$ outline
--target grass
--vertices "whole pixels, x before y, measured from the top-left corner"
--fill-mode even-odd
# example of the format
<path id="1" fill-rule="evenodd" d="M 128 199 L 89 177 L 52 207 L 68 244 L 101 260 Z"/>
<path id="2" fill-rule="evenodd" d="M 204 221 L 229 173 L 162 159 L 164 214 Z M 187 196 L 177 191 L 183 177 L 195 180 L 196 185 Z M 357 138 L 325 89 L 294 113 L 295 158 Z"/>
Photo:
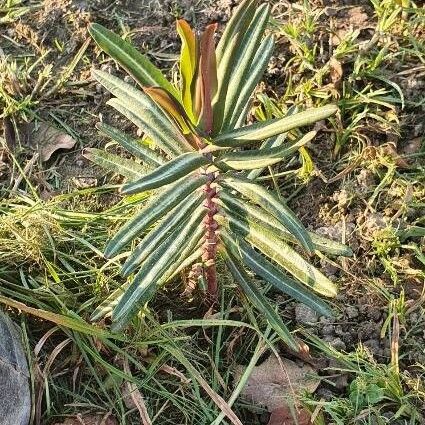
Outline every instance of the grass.
<path id="1" fill-rule="evenodd" d="M 322 386 L 332 390 L 332 400 L 306 395 L 302 401 L 309 409 L 324 413 L 328 424 L 422 424 L 425 401 L 425 355 L 423 351 L 424 297 L 422 287 L 424 276 L 424 178 L 423 97 L 411 82 L 424 77 L 425 52 L 421 38 L 425 23 L 425 14 L 414 2 L 402 3 L 390 0 L 372 0 L 364 29 L 341 32 L 338 45 L 331 40 L 345 15 L 331 15 L 313 2 L 297 2 L 288 7 L 277 0 L 273 2 L 276 13 L 269 29 L 277 34 L 279 51 L 286 59 L 275 68 L 270 66 L 266 83 L 260 89 L 251 113 L 258 119 L 281 116 L 288 108 L 338 102 L 340 113 L 318 143 L 282 169 L 271 169 L 259 177 L 266 184 L 272 184 L 299 210 L 305 212 L 305 221 L 313 226 L 347 223 L 345 237 L 358 254 L 351 260 L 333 260 L 343 296 L 335 305 L 341 313 L 349 299 L 360 305 L 365 292 L 382 314 L 380 341 L 389 340 L 389 356 L 376 356 L 358 340 L 340 352 L 318 338 L 321 326 L 304 331 L 314 355 L 335 361 L 324 373 Z M 273 349 L 284 350 L 261 317 L 257 317 L 247 303 L 237 303 L 231 277 L 221 274 L 220 309 L 211 315 L 198 299 L 181 298 L 182 283 L 178 279 L 173 287 L 163 291 L 123 335 L 109 334 L 108 322 L 90 324 L 90 315 L 109 293 L 123 283 L 117 262 L 103 260 L 102 249 L 122 220 L 124 201 L 116 197 L 117 176 L 95 174 L 100 185 L 78 190 L 73 184 L 63 185 L 63 166 L 76 161 L 78 153 L 60 153 L 50 164 L 30 163 L 33 153 L 23 141 L 17 151 L 2 139 L 0 159 L 13 169 L 13 174 L 0 167 L 2 198 L 0 202 L 0 301 L 22 327 L 33 367 L 34 424 L 53 423 L 75 413 L 113 413 L 121 425 L 141 423 L 137 409 L 126 407 L 122 389 L 123 381 L 133 382 L 141 392 L 153 423 L 206 424 L 230 423 L 231 408 L 244 424 L 259 424 L 266 410 L 238 397 L 251 369 Z M 0 1 L 0 25 L 9 30 L 0 51 L 0 109 L 4 129 L 11 124 L 18 137 L 20 123 L 40 119 L 52 120 L 74 134 L 82 147 L 96 144 L 99 138 L 92 129 L 99 113 L 113 119 L 108 110 L 100 109 L 102 95 L 85 76 L 94 57 L 93 46 L 83 42 L 69 50 L 68 39 L 46 39 L 34 47 L 34 40 L 18 38 L 16 25 L 23 22 L 31 27 L 30 17 L 42 10 L 39 2 Z M 108 26 L 116 28 L 118 16 L 127 37 L 139 37 L 129 11 L 111 10 Z M 145 37 L 145 47 L 167 68 L 176 48 L 164 48 Z M 269 291 L 268 297 L 291 323 L 293 306 Z M 248 365 L 241 384 L 235 386 L 232 373 L 236 364 Z M 335 389 L 335 374 L 348 375 L 348 385 L 341 390 Z M 48 200 L 43 200 L 40 193 L 45 181 L 54 188 Z M 182 13 L 181 4 L 175 1 L 169 17 Z M 346 200 L 332 200 L 332 193 L 346 192 Z M 196 20 L 201 18 L 201 3 L 194 10 Z M 368 184 L 359 184 L 361 172 L 368 177 Z M 79 20 L 78 14 L 70 10 L 69 20 Z M 382 221 L 380 226 L 371 225 L 372 216 Z M 114 67 L 105 57 L 97 62 Z M 60 51 L 60 64 L 51 52 Z M 131 376 L 123 370 L 128 362 Z M 414 141 L 414 150 L 404 149 Z M 317 184 L 320 192 L 311 192 Z"/>

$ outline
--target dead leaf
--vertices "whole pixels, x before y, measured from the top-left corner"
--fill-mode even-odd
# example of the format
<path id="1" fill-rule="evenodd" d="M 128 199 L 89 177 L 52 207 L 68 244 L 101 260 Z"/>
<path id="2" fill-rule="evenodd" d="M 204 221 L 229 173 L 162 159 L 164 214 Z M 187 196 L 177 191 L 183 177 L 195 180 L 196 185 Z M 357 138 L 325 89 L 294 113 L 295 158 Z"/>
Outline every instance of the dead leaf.
<path id="1" fill-rule="evenodd" d="M 309 365 L 305 363 L 299 364 L 285 358 L 278 359 L 276 356 L 271 356 L 260 365 L 253 368 L 252 372 L 244 388 L 241 393 L 241 396 L 256 405 L 261 405 L 266 407 L 270 413 L 279 408 L 287 406 L 287 400 L 302 391 L 314 392 L 317 388 L 320 382 L 317 378 L 313 377 L 314 369 Z M 244 366 L 237 366 L 234 376 L 236 381 L 240 380 L 245 368 Z"/>
<path id="2" fill-rule="evenodd" d="M 150 418 L 142 395 L 136 385 L 132 382 L 126 381 L 123 386 L 123 399 L 126 407 L 130 409 L 135 408 L 138 410 L 142 425 L 152 425 L 152 422 Z M 127 375 L 131 376 L 130 368 L 128 363 L 128 359 L 124 359 L 123 364 L 124 371 Z"/>
<path id="3" fill-rule="evenodd" d="M 67 418 L 64 422 L 60 423 L 56 423 L 53 425 L 118 425 L 117 420 L 108 414 L 104 415 L 78 415 L 74 418 Z"/>
<path id="4" fill-rule="evenodd" d="M 332 57 L 329 61 L 330 73 L 330 77 L 333 84 L 337 87 L 341 81 L 343 75 L 343 71 L 341 63 L 334 57 Z"/>
<path id="5" fill-rule="evenodd" d="M 41 122 L 36 129 L 34 129 L 31 135 L 31 143 L 39 152 L 41 161 L 44 162 L 49 160 L 53 153 L 60 149 L 70 149 L 74 147 L 77 142 L 69 135 L 46 122 Z"/>
<path id="6" fill-rule="evenodd" d="M 386 155 L 393 159 L 396 165 L 401 168 L 409 168 L 409 165 L 405 159 L 400 156 L 398 154 L 394 143 L 387 143 L 383 145 L 381 145 L 382 152 Z"/>
<path id="7" fill-rule="evenodd" d="M 267 425 L 311 425 L 311 414 L 305 409 L 300 409 L 292 411 L 287 407 L 282 407 L 273 411 L 270 417 L 269 421 Z M 293 416 L 296 415 L 296 418 Z"/>

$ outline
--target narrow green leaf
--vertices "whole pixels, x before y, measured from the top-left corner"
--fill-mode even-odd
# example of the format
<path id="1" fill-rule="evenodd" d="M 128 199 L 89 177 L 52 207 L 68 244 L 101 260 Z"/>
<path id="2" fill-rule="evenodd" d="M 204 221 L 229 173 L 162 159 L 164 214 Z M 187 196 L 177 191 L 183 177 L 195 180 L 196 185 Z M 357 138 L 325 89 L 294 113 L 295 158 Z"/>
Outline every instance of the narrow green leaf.
<path id="1" fill-rule="evenodd" d="M 132 154 L 146 163 L 151 166 L 156 167 L 165 163 L 165 161 L 162 156 L 158 154 L 154 151 L 138 142 L 137 140 L 130 137 L 121 131 L 113 127 L 102 122 L 98 122 L 95 127 L 103 134 L 109 137 L 121 145 L 125 149 Z"/>
<path id="2" fill-rule="evenodd" d="M 279 235 L 283 240 L 299 245 L 299 241 L 273 216 L 263 209 L 241 199 L 237 199 L 224 189 L 219 191 L 218 196 L 218 204 L 229 211 L 238 215 L 241 220 L 247 219 L 256 223 L 260 226 L 265 227 Z M 312 232 L 308 232 L 314 246 L 315 250 L 333 255 L 352 257 L 352 250 L 347 246 L 324 237 Z"/>
<path id="3" fill-rule="evenodd" d="M 291 334 L 278 313 L 274 309 L 267 299 L 251 280 L 245 270 L 243 265 L 237 258 L 227 251 L 225 255 L 224 255 L 227 266 L 233 277 L 247 297 L 257 310 L 265 316 L 271 326 L 276 332 L 285 344 L 289 346 L 294 351 L 298 352 L 300 348 L 299 345 Z"/>
<path id="4" fill-rule="evenodd" d="M 267 149 L 251 150 L 227 153 L 219 157 L 214 163 L 219 168 L 226 170 L 230 169 L 237 170 L 251 170 L 270 166 L 275 164 L 287 157 L 295 153 L 300 148 L 312 140 L 318 132 L 312 131 L 305 135 L 298 141 L 294 143 Z"/>
<path id="5" fill-rule="evenodd" d="M 132 194 L 154 189 L 171 183 L 209 163 L 209 160 L 203 155 L 196 152 L 192 152 L 183 154 L 156 169 L 142 178 L 132 183 L 124 185 L 122 189 L 122 193 L 127 194 Z"/>
<path id="6" fill-rule="evenodd" d="M 298 108 L 295 106 L 289 107 L 285 115 L 281 110 L 275 111 L 276 105 L 272 102 L 268 96 L 263 95 L 263 103 L 265 107 L 268 111 L 266 116 L 271 117 L 275 114 L 281 114 L 281 117 L 287 117 L 292 115 L 298 112 Z M 279 135 L 266 139 L 261 145 L 259 149 L 265 149 L 277 147 L 282 145 L 287 139 L 288 133 L 284 133 Z M 266 168 L 259 168 L 251 171 L 247 174 L 247 178 L 251 180 L 255 180 Z M 279 115 L 276 116 L 280 117 Z M 258 96 L 261 97 L 261 95 Z"/>
<path id="7" fill-rule="evenodd" d="M 300 242 L 303 247 L 310 252 L 312 252 L 314 248 L 310 238 L 306 230 L 301 222 L 294 214 L 281 200 L 261 186 L 247 179 L 241 177 L 229 176 L 224 175 L 219 181 L 220 185 L 231 188 L 248 198 L 253 202 L 262 206 L 267 211 L 278 219 Z"/>
<path id="8" fill-rule="evenodd" d="M 111 319 L 115 322 L 122 322 L 123 317 L 129 318 L 139 306 L 139 305 L 147 300 L 146 294 L 151 295 L 153 291 L 151 288 L 156 287 L 158 279 L 166 272 L 183 251 L 188 238 L 193 232 L 199 228 L 202 221 L 206 214 L 208 209 L 202 206 L 191 216 L 188 222 L 184 227 L 172 240 L 168 239 L 168 248 L 159 255 L 156 251 L 141 267 L 130 286 L 126 291 L 113 311 Z"/>
<path id="9" fill-rule="evenodd" d="M 127 259 L 123 266 L 121 271 L 123 276 L 127 277 L 136 269 L 139 264 L 147 258 L 166 237 L 189 218 L 193 212 L 205 198 L 205 194 L 200 191 L 190 195 L 177 207 L 177 211 L 171 210 L 156 227 L 147 234 L 136 248 Z"/>
<path id="10" fill-rule="evenodd" d="M 146 207 L 130 221 L 126 223 L 108 243 L 104 254 L 106 258 L 110 258 L 128 243 L 167 213 L 198 188 L 206 183 L 208 177 L 201 175 L 199 176 L 192 176 L 177 182 L 169 187 L 159 195 L 153 199 L 150 204 Z"/>
<path id="11" fill-rule="evenodd" d="M 331 281 L 282 240 L 273 232 L 247 219 L 242 220 L 228 211 L 225 218 L 217 216 L 217 221 L 221 224 L 228 226 L 232 232 L 238 234 L 250 243 L 256 247 L 267 256 L 278 264 L 311 289 L 320 294 L 329 297 L 334 297 L 336 294 L 336 287 Z"/>
<path id="12" fill-rule="evenodd" d="M 266 139 L 279 134 L 284 133 L 296 128 L 312 124 L 316 122 L 327 118 L 336 113 L 338 109 L 336 105 L 328 105 L 321 107 L 308 109 L 302 112 L 283 118 L 270 120 L 253 124 L 236 130 L 221 134 L 214 139 L 214 144 L 218 146 L 231 147 L 241 146 Z"/>
<path id="13" fill-rule="evenodd" d="M 128 280 L 111 294 L 96 308 L 90 320 L 94 321 L 111 314 L 113 310 L 118 304 L 132 283 L 132 280 Z M 158 259 L 162 257 L 168 249 L 173 240 L 181 229 L 175 229 L 172 233 L 167 236 L 168 237 L 158 244 L 156 248 L 146 260 L 144 264 L 145 269 L 148 269 L 154 266 Z M 153 296 L 156 290 L 155 285 L 153 285 L 146 289 L 146 296 Z M 120 329 L 120 324 L 118 323 L 115 327 L 116 329 Z M 123 320 L 123 325 L 126 323 Z"/>
<path id="14" fill-rule="evenodd" d="M 193 150 L 183 135 L 174 122 L 172 122 L 165 112 L 160 108 L 150 96 L 116 77 L 106 72 L 98 70 L 92 70 L 93 77 L 117 98 L 106 102 L 115 108 L 116 101 L 130 113 L 129 118 L 145 132 L 162 148 L 175 154 L 179 154 L 184 152 Z M 137 120 L 132 119 L 133 115 Z M 120 110 L 124 115 L 128 115 Z"/>
<path id="15" fill-rule="evenodd" d="M 120 156 L 100 149 L 92 148 L 86 148 L 83 152 L 83 156 L 106 170 L 112 172 L 119 174 L 131 180 L 137 180 L 147 172 L 146 168 L 132 160 L 124 158 Z"/>
<path id="16" fill-rule="evenodd" d="M 217 93 L 213 101 L 213 111 L 214 117 L 213 121 L 214 129 L 214 134 L 216 134 L 222 126 L 226 97 L 230 79 L 234 71 L 235 60 L 238 51 L 241 47 L 241 43 L 243 38 L 255 12 L 255 6 L 256 2 L 251 0 L 242 2 L 227 25 L 223 35 L 216 49 L 216 53 L 218 68 L 218 86 Z"/>
<path id="17" fill-rule="evenodd" d="M 203 249 L 199 247 L 202 243 L 202 239 L 205 234 L 205 230 L 202 226 L 198 226 L 198 228 L 188 237 L 184 248 L 178 257 L 162 275 L 158 279 L 155 286 L 151 285 L 144 297 L 147 300 L 152 297 L 157 289 L 171 280 L 180 272 L 193 263 L 202 256 Z M 132 282 L 130 279 L 116 290 L 103 302 L 96 308 L 91 318 L 92 322 L 98 320 L 110 314 L 122 297 Z M 146 261 L 150 261 L 148 268 L 156 263 L 157 259 L 163 256 L 170 245 L 170 241 L 173 241 L 181 231 L 181 228 L 177 228 L 172 233 L 167 236 L 167 239 L 158 244 L 155 249 L 151 254 L 156 254 L 151 259 L 147 258 Z M 126 322 L 126 318 L 124 318 L 114 326 L 118 329 L 122 328 Z"/>
<path id="18" fill-rule="evenodd" d="M 224 231 L 220 231 L 220 238 L 229 252 L 232 252 L 235 257 L 239 257 L 243 263 L 257 275 L 272 285 L 277 289 L 290 296 L 294 299 L 305 304 L 321 315 L 329 317 L 333 316 L 332 312 L 327 303 L 298 282 L 292 279 L 275 266 L 240 238 L 230 232 Z"/>
<path id="19" fill-rule="evenodd" d="M 262 4 L 256 11 L 251 23 L 247 29 L 239 49 L 235 58 L 234 72 L 233 72 L 229 82 L 229 86 L 227 90 L 223 119 L 222 131 L 228 128 L 228 125 L 234 112 L 241 93 L 250 77 L 251 68 L 255 57 L 259 50 L 261 42 L 270 14 L 270 6 L 267 4 Z"/>
<path id="20" fill-rule="evenodd" d="M 168 280 L 170 281 L 174 278 L 181 272 L 192 265 L 193 264 L 199 259 L 201 259 L 202 255 L 204 251 L 202 247 L 198 247 L 193 253 L 188 256 L 183 256 L 183 254 L 181 255 L 182 259 L 181 258 L 181 263 L 177 269 L 172 273 L 167 273 Z M 170 275 L 168 278 L 168 274 Z M 205 234 L 205 232 L 202 233 Z"/>
<path id="21" fill-rule="evenodd" d="M 185 20 L 177 20 L 177 31 L 181 39 L 182 45 L 180 59 L 180 71 L 182 87 L 181 87 L 183 103 L 188 114 L 194 124 L 195 120 L 193 114 L 193 106 L 192 102 L 193 90 L 192 90 L 197 70 L 197 62 L 198 64 L 196 41 L 196 37 L 193 31 Z"/>
<path id="22" fill-rule="evenodd" d="M 217 46 L 216 52 L 218 64 L 222 61 L 229 51 L 234 54 L 231 47 L 235 45 L 235 40 L 241 40 L 241 38 L 245 32 L 254 14 L 257 1 L 255 0 L 243 0 L 234 11 L 231 18 L 225 27 L 223 34 Z"/>
<path id="23" fill-rule="evenodd" d="M 140 129 L 154 142 L 156 146 L 160 149 L 168 156 L 172 158 L 179 155 L 184 152 L 177 148 L 173 142 L 168 137 L 164 138 L 162 134 L 155 129 L 151 127 L 150 128 L 144 119 L 143 121 L 140 117 L 143 112 L 139 110 L 135 112 L 133 108 L 127 106 L 120 100 L 116 98 L 113 98 L 107 101 L 107 105 L 112 107 L 123 115 L 136 125 Z"/>
<path id="24" fill-rule="evenodd" d="M 136 50 L 133 46 L 111 31 L 98 24 L 94 23 L 89 26 L 89 33 L 101 49 L 119 63 L 126 71 L 130 73 L 137 82 L 142 86 L 160 86 L 176 97 L 180 96 L 175 87 L 167 80 L 161 72 L 147 57 Z"/>
<path id="25" fill-rule="evenodd" d="M 244 84 L 240 92 L 229 121 L 225 128 L 228 129 L 238 128 L 245 122 L 247 114 L 247 110 L 250 106 L 250 100 L 256 87 L 260 81 L 273 53 L 275 42 L 274 35 L 269 35 L 263 40 L 252 62 L 252 64 Z"/>

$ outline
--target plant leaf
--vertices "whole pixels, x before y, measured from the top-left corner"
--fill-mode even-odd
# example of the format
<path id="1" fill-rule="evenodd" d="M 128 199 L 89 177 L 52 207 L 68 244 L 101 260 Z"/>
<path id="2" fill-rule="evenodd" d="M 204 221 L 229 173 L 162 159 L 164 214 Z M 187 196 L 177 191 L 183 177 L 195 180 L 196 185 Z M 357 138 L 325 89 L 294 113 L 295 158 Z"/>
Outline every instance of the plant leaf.
<path id="1" fill-rule="evenodd" d="M 298 279 L 308 287 L 320 294 L 328 297 L 332 297 L 336 296 L 336 288 L 334 284 L 316 268 L 309 263 L 274 233 L 265 228 L 247 220 L 242 220 L 228 212 L 225 218 L 217 217 L 217 221 L 226 225 L 235 233 L 241 236 L 247 241 L 259 249 L 265 255 L 277 263 Z"/>
<path id="2" fill-rule="evenodd" d="M 125 149 L 132 154 L 143 161 L 150 166 L 156 167 L 165 163 L 165 161 L 162 156 L 156 153 L 156 152 L 140 143 L 139 141 L 130 137 L 121 131 L 102 122 L 98 122 L 95 127 L 103 134 L 109 137 L 121 145 Z"/>
<path id="3" fill-rule="evenodd" d="M 159 86 L 166 90 L 174 96 L 178 98 L 179 94 L 175 87 L 167 80 L 161 72 L 147 57 L 136 50 L 133 46 L 111 31 L 98 24 L 94 23 L 89 26 L 89 33 L 101 49 L 115 60 L 142 86 Z"/>
<path id="4" fill-rule="evenodd" d="M 329 317 L 333 316 L 332 311 L 324 300 L 319 297 L 297 281 L 293 280 L 255 250 L 241 238 L 234 234 L 221 230 L 220 237 L 228 250 L 239 256 L 244 264 L 256 274 L 279 290 L 296 300 L 305 304 L 321 315 Z"/>
<path id="5" fill-rule="evenodd" d="M 269 138 L 296 128 L 312 124 L 320 120 L 326 119 L 336 113 L 338 109 L 336 105 L 329 105 L 321 107 L 308 109 L 285 118 L 270 120 L 253 124 L 236 130 L 221 134 L 214 138 L 214 144 L 218 146 L 231 147 L 241 146 Z"/>
<path id="6" fill-rule="evenodd" d="M 122 323 L 122 319 L 130 316 L 140 304 L 147 301 L 146 293 L 149 297 L 152 293 L 151 288 L 157 284 L 157 280 L 165 273 L 182 252 L 189 236 L 196 230 L 207 213 L 208 209 L 202 206 L 191 216 L 188 222 L 177 235 L 172 235 L 175 237 L 166 240 L 168 247 L 160 256 L 157 251 L 151 256 L 149 261 L 144 263 L 135 277 L 133 281 L 122 297 L 113 311 L 112 316 L 112 321 Z"/>
<path id="7" fill-rule="evenodd" d="M 103 150 L 94 148 L 86 148 L 83 152 L 83 156 L 108 171 L 119 174 L 131 180 L 134 180 L 138 179 L 147 172 L 146 168 L 132 160 L 120 157 L 119 155 L 113 154 Z"/>
<path id="8" fill-rule="evenodd" d="M 165 273 L 160 277 L 156 283 L 157 288 L 171 280 L 179 272 L 193 263 L 198 258 L 202 255 L 202 249 L 199 248 L 199 242 L 201 242 L 205 232 L 203 227 L 199 226 L 187 240 L 186 245 L 178 258 L 173 263 Z M 132 282 L 129 280 L 110 295 L 95 310 L 91 318 L 92 321 L 96 321 L 109 314 L 110 314 Z M 162 243 L 163 241 L 155 247 L 155 251 L 160 250 L 160 256 L 164 255 L 165 250 L 168 246 L 168 242 Z M 166 236 L 172 240 L 175 238 L 181 229 L 177 227 L 171 234 Z"/>
<path id="9" fill-rule="evenodd" d="M 238 51 L 241 47 L 241 42 L 255 12 L 255 1 L 247 0 L 241 3 L 228 23 L 217 47 L 216 53 L 218 68 L 217 72 L 218 76 L 218 86 L 217 93 L 213 101 L 213 109 L 214 117 L 213 121 L 214 127 L 214 134 L 218 132 L 222 125 L 223 120 L 226 97 L 230 79 L 234 71 L 235 59 Z"/>
<path id="10" fill-rule="evenodd" d="M 140 233 L 158 220 L 182 201 L 199 187 L 206 183 L 208 177 L 201 175 L 199 176 L 190 176 L 182 181 L 179 181 L 169 187 L 158 196 L 138 214 L 133 219 L 126 223 L 108 243 L 104 254 L 106 258 L 110 258 Z"/>
<path id="11" fill-rule="evenodd" d="M 250 106 L 250 100 L 257 85 L 260 81 L 273 53 L 275 43 L 275 39 L 273 35 L 269 35 L 263 40 L 252 62 L 252 64 L 244 84 L 243 84 L 226 129 L 238 128 L 245 122 L 248 110 Z"/>
<path id="12" fill-rule="evenodd" d="M 282 238 L 287 241 L 299 245 L 299 241 L 273 216 L 263 209 L 241 199 L 235 198 L 224 189 L 219 191 L 217 203 L 233 213 L 238 215 L 241 220 L 247 219 L 255 222 L 260 226 L 266 227 L 275 232 Z M 324 237 L 312 232 L 308 232 L 313 243 L 315 250 L 333 255 L 352 257 L 352 251 L 348 246 Z"/>
<path id="13" fill-rule="evenodd" d="M 131 194 L 138 193 L 158 188 L 165 185 L 169 184 L 207 164 L 210 162 L 204 155 L 196 152 L 190 152 L 179 156 L 158 168 L 135 182 L 124 185 L 122 189 L 122 193 L 127 194 Z"/>
<path id="14" fill-rule="evenodd" d="M 180 205 L 177 212 L 173 210 L 169 212 L 159 224 L 145 236 L 139 245 L 133 251 L 124 264 L 121 271 L 123 276 L 126 277 L 130 275 L 137 267 L 140 263 L 146 259 L 166 237 L 189 218 L 193 212 L 205 198 L 205 195 L 202 191 L 194 194 L 189 195 Z"/>
<path id="15" fill-rule="evenodd" d="M 94 321 L 106 316 L 110 314 L 117 305 L 121 299 L 132 283 L 131 279 L 126 281 L 126 282 L 110 294 L 105 301 L 100 304 L 92 315 L 91 320 Z M 172 233 L 167 236 L 167 238 L 157 245 L 156 250 L 151 253 L 153 254 L 149 256 L 144 263 L 144 266 L 146 269 L 153 266 L 158 260 L 165 253 L 169 246 L 171 242 L 176 236 L 181 229 L 175 229 Z M 152 296 L 155 291 L 153 286 L 150 288 L 150 292 L 146 294 Z M 115 326 L 119 329 L 119 325 Z"/>
<path id="16" fill-rule="evenodd" d="M 226 251 L 225 260 L 228 268 L 236 282 L 238 282 L 244 293 L 257 310 L 265 316 L 271 326 L 276 332 L 285 344 L 289 346 L 294 351 L 298 352 L 300 348 L 296 341 L 287 328 L 279 314 L 275 311 L 268 301 L 267 299 L 251 280 L 240 261 L 227 250 Z"/>
<path id="17" fill-rule="evenodd" d="M 107 103 L 114 107 L 118 110 L 115 103 L 117 102 L 129 112 L 126 114 L 119 110 L 137 125 L 153 139 L 166 152 L 170 151 L 174 154 L 179 154 L 184 152 L 193 150 L 179 129 L 156 103 L 150 96 L 114 76 L 99 70 L 92 70 L 93 77 L 118 99 L 110 99 Z"/>
<path id="18" fill-rule="evenodd" d="M 261 186 L 245 178 L 224 175 L 219 181 L 220 185 L 231 188 L 250 199 L 253 202 L 262 206 L 267 211 L 278 219 L 297 239 L 304 248 L 310 252 L 312 252 L 314 248 L 307 232 L 303 225 L 290 209 L 279 199 L 274 195 Z"/>
<path id="19" fill-rule="evenodd" d="M 251 150 L 227 153 L 219 157 L 214 163 L 219 168 L 226 170 L 230 169 L 237 170 L 252 170 L 273 165 L 296 152 L 300 148 L 312 140 L 318 132 L 312 131 L 305 135 L 298 141 L 294 143 L 267 149 Z"/>
<path id="20" fill-rule="evenodd" d="M 144 88 L 144 92 L 148 94 L 157 104 L 159 104 L 166 113 L 173 118 L 185 135 L 191 131 L 190 126 L 191 122 L 180 102 L 166 91 L 159 87 L 148 87 Z"/>
<path id="21" fill-rule="evenodd" d="M 270 5 L 263 3 L 256 11 L 251 23 L 247 29 L 236 56 L 234 60 L 234 71 L 230 79 L 227 91 L 225 104 L 224 108 L 223 123 L 221 131 L 228 129 L 228 125 L 234 112 L 235 108 L 240 96 L 241 92 L 245 86 L 250 74 L 253 61 L 260 47 L 261 42 L 270 14 Z"/>
<path id="22" fill-rule="evenodd" d="M 196 37 L 193 31 L 185 20 L 177 20 L 177 31 L 181 39 L 182 45 L 181 49 L 180 62 L 181 87 L 183 103 L 185 109 L 188 113 L 190 119 L 195 123 L 195 118 L 193 115 L 193 108 L 192 101 L 193 91 L 192 89 L 196 75 L 198 60 L 197 56 Z"/>
<path id="23" fill-rule="evenodd" d="M 234 53 L 231 48 L 237 44 L 234 40 L 240 40 L 247 28 L 255 12 L 256 0 L 243 0 L 234 11 L 231 18 L 225 27 L 223 34 L 216 48 L 217 62 L 221 63 L 229 51 L 234 57 Z"/>
<path id="24" fill-rule="evenodd" d="M 213 118 L 212 101 L 217 91 L 217 69 L 214 36 L 218 24 L 212 24 L 207 26 L 200 40 L 200 51 L 199 74 L 201 75 L 202 99 L 202 108 L 200 118 L 200 123 L 203 130 L 208 134 L 212 133 L 213 125 Z"/>

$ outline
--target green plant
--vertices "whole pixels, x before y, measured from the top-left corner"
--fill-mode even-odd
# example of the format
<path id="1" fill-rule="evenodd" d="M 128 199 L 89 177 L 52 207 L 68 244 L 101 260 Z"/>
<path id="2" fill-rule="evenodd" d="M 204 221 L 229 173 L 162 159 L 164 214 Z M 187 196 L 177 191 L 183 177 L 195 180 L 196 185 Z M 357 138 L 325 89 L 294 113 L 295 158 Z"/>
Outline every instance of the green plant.
<path id="1" fill-rule="evenodd" d="M 152 297 L 157 290 L 184 269 L 191 267 L 189 275 L 193 283 L 206 286 L 210 296 L 215 296 L 217 291 L 216 258 L 221 254 L 235 280 L 249 300 L 264 314 L 273 328 L 288 345 L 297 351 L 298 345 L 275 310 L 247 273 L 246 267 L 270 284 L 325 315 L 330 315 L 330 308 L 316 293 L 330 297 L 336 294 L 336 286 L 290 246 L 295 244 L 311 253 L 318 250 L 337 255 L 351 255 L 348 248 L 308 232 L 282 199 L 254 181 L 263 169 L 278 163 L 312 140 L 316 132 L 310 132 L 294 141 L 284 143 L 285 133 L 327 118 L 337 112 L 337 106 L 330 105 L 289 114 L 285 117 L 244 126 L 249 109 L 251 96 L 272 54 L 274 43 L 273 35 L 263 37 L 269 17 L 269 5 L 256 6 L 256 1 L 247 0 L 242 2 L 229 23 L 216 49 L 214 43 L 215 25 L 209 25 L 199 38 L 184 20 L 177 21 L 177 29 L 182 41 L 180 64 L 180 88 L 171 84 L 147 58 L 118 36 L 98 24 L 91 25 L 89 32 L 100 48 L 118 62 L 142 86 L 140 90 L 105 72 L 94 70 L 93 75 L 114 97 L 108 103 L 138 126 L 148 136 L 141 142 L 104 123 L 100 123 L 98 128 L 142 161 L 143 165 L 106 152 L 93 149 L 86 151 L 86 156 L 101 165 L 135 180 L 122 186 L 122 194 L 137 196 L 146 191 L 158 190 L 147 205 L 119 230 L 106 246 L 105 257 L 111 258 L 140 236 L 145 234 L 140 243 L 130 253 L 122 268 L 124 277 L 135 276 L 107 298 L 93 314 L 93 321 L 110 313 L 115 328 L 120 328 Z M 262 142 L 262 146 L 252 149 L 242 149 Z"/>

